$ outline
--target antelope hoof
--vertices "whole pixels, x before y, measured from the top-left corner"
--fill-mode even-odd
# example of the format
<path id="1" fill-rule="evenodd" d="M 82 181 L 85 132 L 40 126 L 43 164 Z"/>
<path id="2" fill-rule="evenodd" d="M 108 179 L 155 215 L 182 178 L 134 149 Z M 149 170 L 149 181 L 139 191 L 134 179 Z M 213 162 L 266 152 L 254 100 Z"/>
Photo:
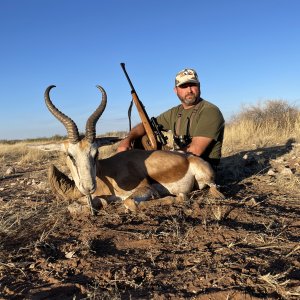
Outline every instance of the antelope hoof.
<path id="1" fill-rule="evenodd" d="M 220 199 L 225 199 L 225 196 L 219 191 L 218 190 L 216 186 L 211 186 L 209 190 L 210 194 L 215 198 L 218 199 L 222 200 Z"/>
<path id="2" fill-rule="evenodd" d="M 137 210 L 137 205 L 135 201 L 131 198 L 128 198 L 123 201 L 123 205 L 124 205 L 126 209 L 132 212 L 136 212 Z"/>

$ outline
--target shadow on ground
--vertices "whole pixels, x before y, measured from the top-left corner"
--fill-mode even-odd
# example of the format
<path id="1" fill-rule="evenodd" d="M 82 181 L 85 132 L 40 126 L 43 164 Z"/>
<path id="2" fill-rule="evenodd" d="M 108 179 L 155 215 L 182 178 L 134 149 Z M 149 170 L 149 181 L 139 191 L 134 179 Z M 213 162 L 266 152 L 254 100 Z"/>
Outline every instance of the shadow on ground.
<path id="1" fill-rule="evenodd" d="M 294 139 L 288 139 L 285 145 L 268 147 L 269 148 L 260 148 L 253 150 L 242 151 L 230 156 L 222 158 L 219 167 L 218 166 L 217 178 L 216 180 L 218 184 L 222 186 L 226 186 L 226 194 L 229 196 L 233 196 L 241 190 L 244 186 L 240 184 L 243 180 L 257 174 L 264 174 L 268 172 L 271 167 L 270 161 L 280 157 L 290 152 L 293 147 Z"/>

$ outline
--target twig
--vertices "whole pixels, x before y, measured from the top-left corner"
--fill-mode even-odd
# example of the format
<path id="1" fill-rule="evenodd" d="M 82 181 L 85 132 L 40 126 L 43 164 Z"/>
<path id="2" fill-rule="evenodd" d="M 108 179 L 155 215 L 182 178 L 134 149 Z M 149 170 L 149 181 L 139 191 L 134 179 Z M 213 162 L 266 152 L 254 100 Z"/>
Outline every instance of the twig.
<path id="1" fill-rule="evenodd" d="M 291 255 L 292 253 L 296 252 L 300 249 L 300 245 L 295 246 L 288 254 L 287 253 L 285 257 L 287 257 Z"/>
<path id="2" fill-rule="evenodd" d="M 92 205 L 92 198 L 91 194 L 88 194 L 87 197 L 88 204 L 90 208 L 91 214 L 93 217 L 95 215 L 95 211 Z"/>
<path id="3" fill-rule="evenodd" d="M 21 268 L 18 268 L 14 265 L 16 264 L 11 263 L 8 263 L 8 264 L 0 262 L 0 264 L 4 266 L 9 268 L 13 268 L 19 271 L 27 278 L 27 276 Z"/>

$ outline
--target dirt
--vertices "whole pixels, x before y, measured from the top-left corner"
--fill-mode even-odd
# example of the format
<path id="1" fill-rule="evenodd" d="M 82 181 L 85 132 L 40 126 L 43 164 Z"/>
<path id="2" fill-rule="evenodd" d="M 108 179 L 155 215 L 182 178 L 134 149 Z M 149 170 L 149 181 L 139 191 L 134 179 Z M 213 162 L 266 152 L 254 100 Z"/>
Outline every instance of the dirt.
<path id="1" fill-rule="evenodd" d="M 232 153 L 223 158 L 218 171 L 217 182 L 226 199 L 218 200 L 211 198 L 206 190 L 191 193 L 187 202 L 166 206 L 157 206 L 136 213 L 126 212 L 120 203 L 110 204 L 96 216 L 85 214 L 71 215 L 68 210 L 69 203 L 58 200 L 49 189 L 47 181 L 47 168 L 53 162 L 60 168 L 59 156 L 54 152 L 33 163 L 21 164 L 18 157 L 11 156 L 0 164 L 0 298 L 7 299 L 206 299 L 300 299 L 299 227 L 300 197 L 300 144 L 288 142 L 287 144 Z"/>

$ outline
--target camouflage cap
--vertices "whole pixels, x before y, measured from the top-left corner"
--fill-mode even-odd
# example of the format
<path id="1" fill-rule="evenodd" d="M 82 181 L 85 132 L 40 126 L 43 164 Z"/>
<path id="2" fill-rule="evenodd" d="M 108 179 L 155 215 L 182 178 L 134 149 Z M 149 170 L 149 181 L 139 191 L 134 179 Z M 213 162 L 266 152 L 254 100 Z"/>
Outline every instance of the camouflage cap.
<path id="1" fill-rule="evenodd" d="M 200 83 L 198 77 L 198 76 L 195 70 L 186 68 L 178 73 L 177 74 L 175 80 L 175 86 L 177 87 L 186 83 Z"/>

